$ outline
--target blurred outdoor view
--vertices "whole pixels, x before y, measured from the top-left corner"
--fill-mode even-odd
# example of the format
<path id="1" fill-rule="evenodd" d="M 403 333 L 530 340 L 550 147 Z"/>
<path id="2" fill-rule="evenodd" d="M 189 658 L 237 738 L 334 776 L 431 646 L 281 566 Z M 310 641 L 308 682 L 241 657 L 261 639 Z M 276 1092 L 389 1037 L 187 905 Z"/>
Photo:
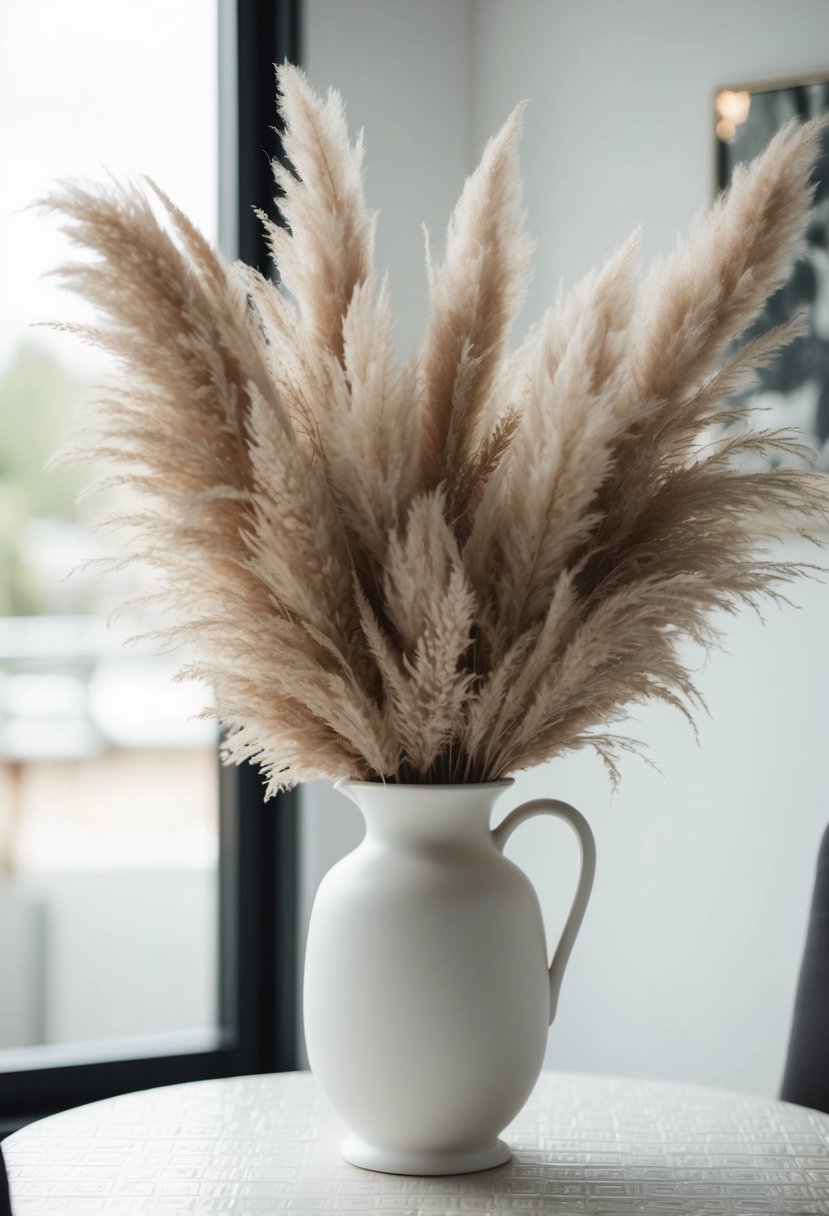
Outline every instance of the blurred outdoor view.
<path id="1" fill-rule="evenodd" d="M 79 408 L 112 373 L 103 356 L 73 336 L 42 327 L 42 322 L 90 320 L 83 306 L 45 274 L 71 255 L 56 218 L 29 208 L 61 177 L 153 176 L 213 240 L 217 231 L 217 0 L 2 0 L 0 7 L 0 1049 L 213 1027 L 215 1023 L 217 806 L 215 727 L 195 717 L 205 704 L 205 690 L 171 682 L 183 655 L 156 656 L 146 645 L 124 646 L 126 637 L 160 623 L 151 612 L 106 620 L 121 602 L 148 589 L 133 570 L 103 577 L 78 565 L 118 551 L 118 534 L 92 532 L 88 523 L 116 503 L 112 495 L 76 500 L 97 470 L 73 467 L 45 472 L 45 461 L 66 440 Z"/>

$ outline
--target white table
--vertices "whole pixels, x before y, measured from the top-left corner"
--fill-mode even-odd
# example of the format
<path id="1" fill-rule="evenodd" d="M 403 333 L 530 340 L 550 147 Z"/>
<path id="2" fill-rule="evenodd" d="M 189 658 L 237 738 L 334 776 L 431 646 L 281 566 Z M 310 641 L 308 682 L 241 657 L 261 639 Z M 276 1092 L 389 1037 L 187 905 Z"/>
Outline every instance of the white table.
<path id="1" fill-rule="evenodd" d="M 592 1213 L 596 1216 L 624 1213 L 694 1216 L 713 1214 L 829 1214 L 829 1116 L 764 1099 L 684 1085 L 548 1073 L 506 1135 L 516 1152 L 512 1163 L 477 1175 L 425 1179 L 369 1173 L 343 1163 L 337 1150 L 344 1131 L 307 1074 L 295 1073 L 201 1082 L 136 1093 L 82 1107 L 29 1125 L 2 1143 L 10 1178 L 14 1216 L 40 1214 L 201 1214 L 352 1213 L 356 1216 L 474 1216 L 496 1212 Z"/>

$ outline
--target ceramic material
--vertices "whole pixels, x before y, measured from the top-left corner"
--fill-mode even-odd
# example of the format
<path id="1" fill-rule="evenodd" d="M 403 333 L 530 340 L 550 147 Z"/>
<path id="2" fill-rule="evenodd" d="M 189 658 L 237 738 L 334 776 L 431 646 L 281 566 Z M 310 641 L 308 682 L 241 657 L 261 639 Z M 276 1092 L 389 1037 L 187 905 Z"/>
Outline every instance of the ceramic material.
<path id="1" fill-rule="evenodd" d="M 498 1134 L 523 1106 L 539 1075 L 563 973 L 586 908 L 595 869 L 595 843 L 585 819 L 568 804 L 542 798 L 513 810 L 494 832 L 489 827 L 494 801 L 512 782 L 482 785 L 424 786 L 337 783 L 364 813 L 367 834 L 357 848 L 328 872 L 319 889 L 310 920 L 305 966 L 304 1009 L 307 1052 L 317 1082 L 353 1133 L 342 1146 L 345 1158 L 357 1166 L 394 1173 L 449 1174 L 487 1169 L 509 1160 L 510 1151 Z M 582 864 L 575 900 L 549 969 L 539 899 L 525 874 L 501 853 L 507 838 L 521 822 L 539 813 L 565 818 L 581 840 Z"/>

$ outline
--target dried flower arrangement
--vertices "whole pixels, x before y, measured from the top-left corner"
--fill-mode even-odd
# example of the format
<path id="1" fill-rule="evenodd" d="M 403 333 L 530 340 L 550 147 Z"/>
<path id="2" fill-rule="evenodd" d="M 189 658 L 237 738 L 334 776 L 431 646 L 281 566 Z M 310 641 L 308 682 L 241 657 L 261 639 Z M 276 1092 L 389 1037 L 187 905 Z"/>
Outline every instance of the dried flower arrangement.
<path id="1" fill-rule="evenodd" d="M 165 217 L 141 188 L 64 186 L 46 204 L 62 213 L 72 241 L 99 256 L 61 269 L 68 286 L 96 303 L 103 320 L 85 335 L 118 357 L 122 375 L 99 411 L 83 455 L 106 459 L 145 500 L 131 554 L 153 564 L 173 623 L 160 639 L 194 645 L 202 659 L 184 671 L 213 687 L 227 762 L 256 761 L 267 775 L 269 793 L 318 776 L 392 782 L 485 782 L 586 744 L 596 748 L 612 771 L 629 740 L 610 731 L 630 704 L 657 697 L 690 714 L 700 700 L 678 649 L 683 639 L 715 643 L 711 613 L 772 595 L 805 567 L 771 559 L 769 542 L 828 513 L 825 476 L 786 468 L 746 473 L 737 461 L 746 451 L 791 447 L 786 432 L 725 432 L 709 443 L 711 428 L 729 418 L 728 396 L 799 330 L 797 319 L 727 354 L 799 256 L 810 207 L 819 125 L 788 125 L 695 226 L 687 241 L 639 282 L 636 235 L 551 310 L 516 353 L 507 353 L 508 332 L 527 285 L 530 245 L 524 233 L 516 152 L 521 106 L 490 141 L 453 214 L 442 265 L 427 264 L 432 310 L 422 348 L 401 365 L 396 356 L 388 289 L 373 269 L 374 214 L 365 207 L 362 184 L 362 138 L 350 143 L 340 96 L 316 97 L 299 69 L 279 70 L 285 149 L 294 171 L 275 165 L 284 229 L 263 218 L 282 289 L 245 265 L 228 266 L 168 198 L 150 182 Z"/>

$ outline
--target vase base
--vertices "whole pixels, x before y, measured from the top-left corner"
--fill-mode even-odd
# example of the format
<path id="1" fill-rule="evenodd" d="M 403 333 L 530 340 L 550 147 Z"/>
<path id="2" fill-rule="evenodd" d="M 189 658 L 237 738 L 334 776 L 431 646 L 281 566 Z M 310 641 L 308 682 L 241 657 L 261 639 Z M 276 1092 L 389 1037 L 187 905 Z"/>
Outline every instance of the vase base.
<path id="1" fill-rule="evenodd" d="M 481 1148 L 457 1152 L 435 1153 L 402 1153 L 372 1145 L 355 1136 L 349 1136 L 341 1146 L 342 1156 L 351 1164 L 367 1170 L 387 1173 L 420 1176 L 450 1175 L 477 1172 L 494 1168 L 510 1161 L 512 1154 L 510 1147 L 500 1139 Z"/>

